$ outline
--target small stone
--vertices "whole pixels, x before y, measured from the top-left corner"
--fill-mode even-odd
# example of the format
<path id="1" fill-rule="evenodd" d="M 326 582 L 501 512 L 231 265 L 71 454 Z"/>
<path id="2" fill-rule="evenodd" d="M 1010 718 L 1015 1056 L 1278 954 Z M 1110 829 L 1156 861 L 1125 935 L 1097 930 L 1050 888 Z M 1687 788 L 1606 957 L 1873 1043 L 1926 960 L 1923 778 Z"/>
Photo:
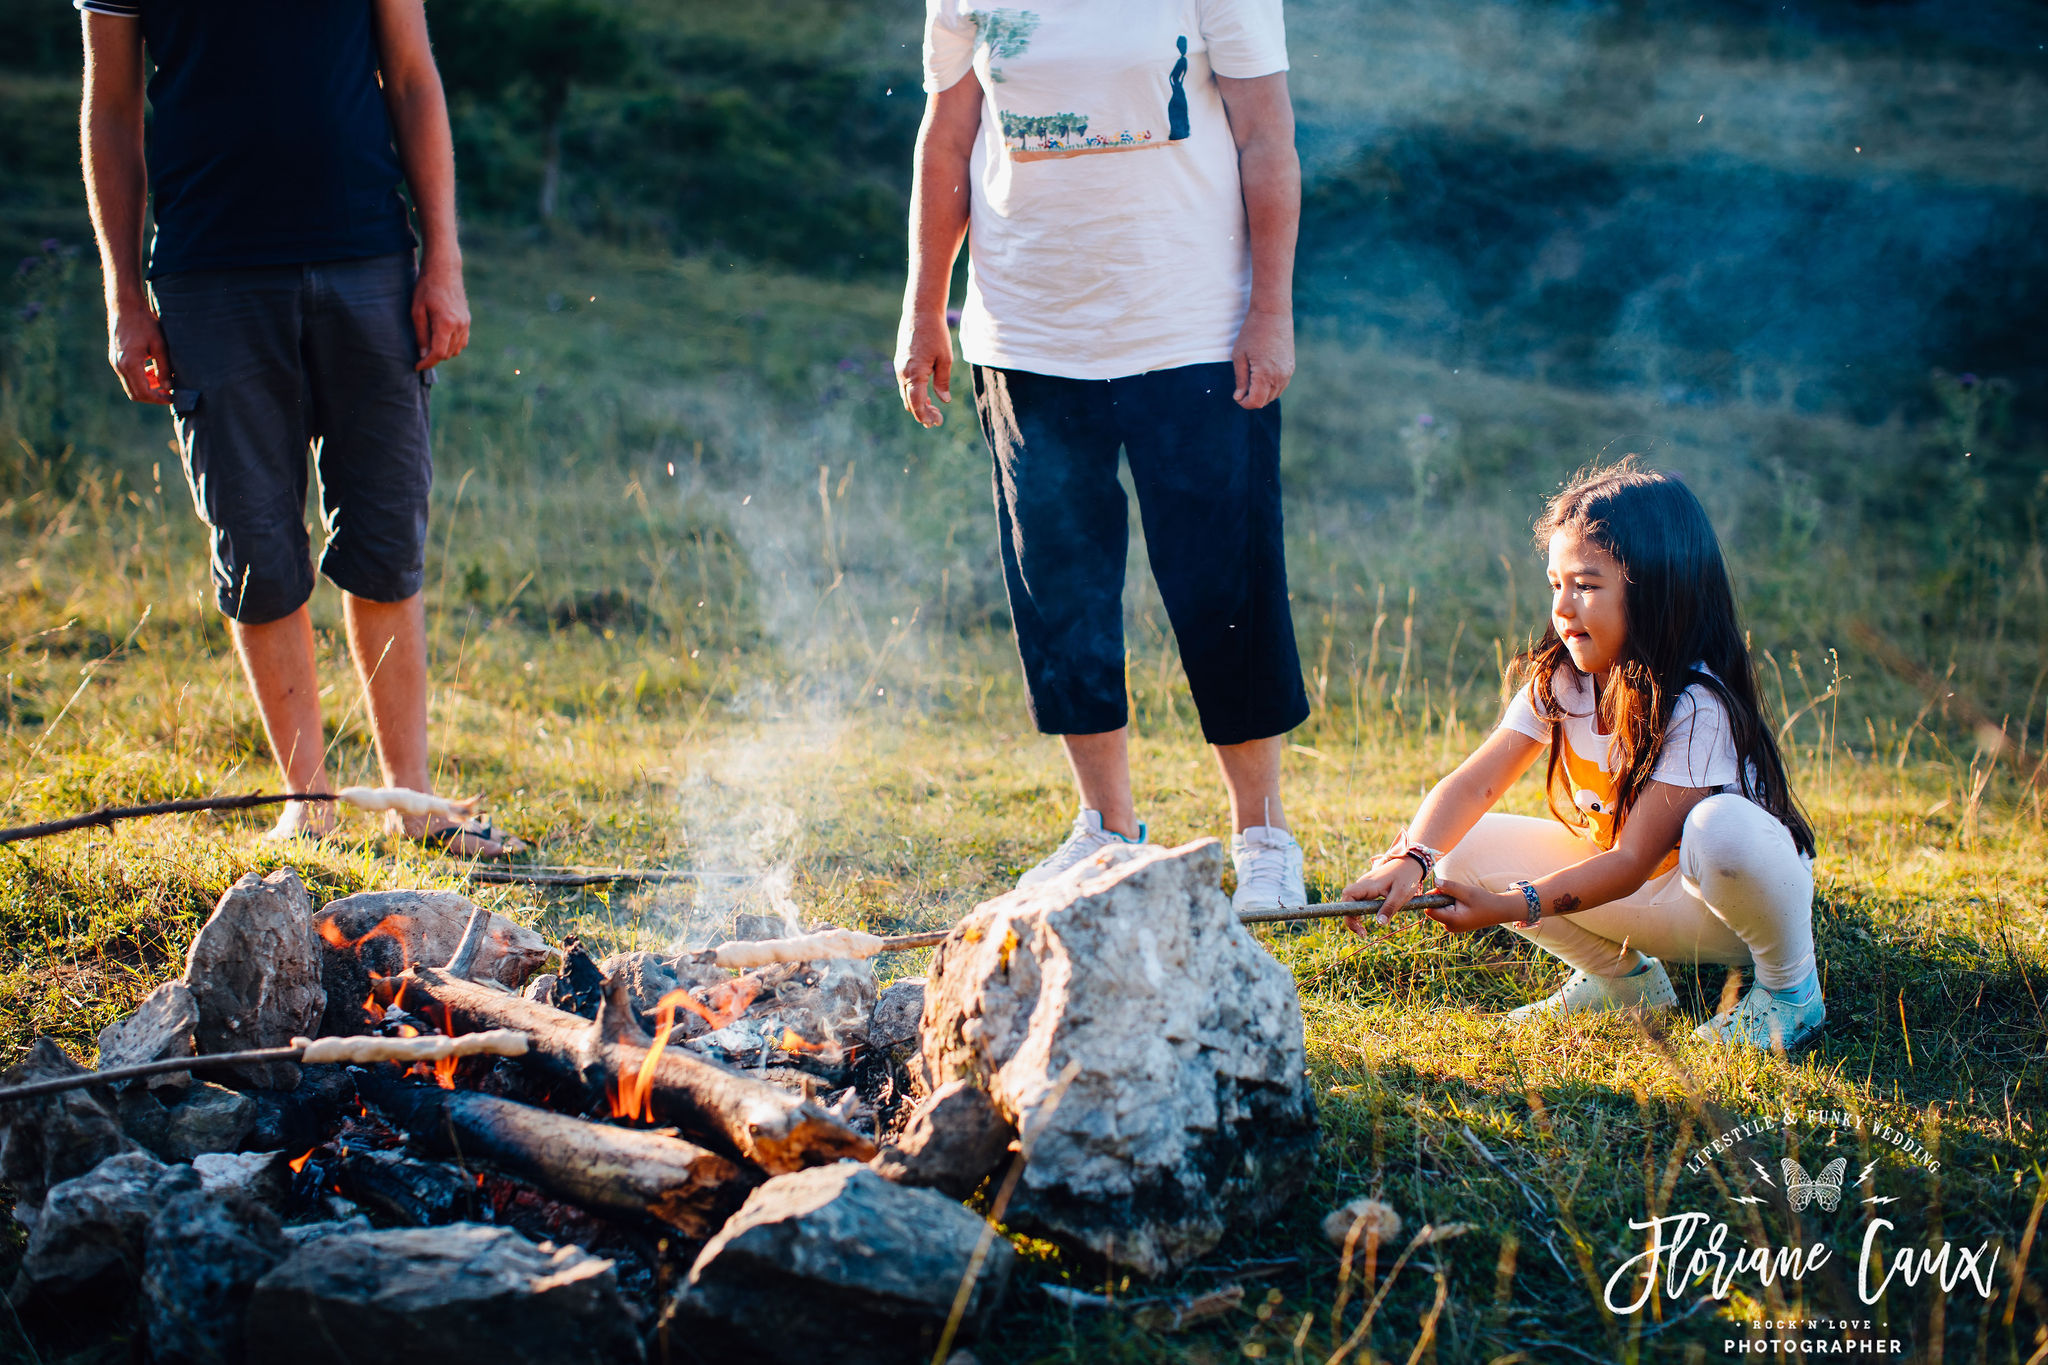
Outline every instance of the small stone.
<path id="1" fill-rule="evenodd" d="M 925 997 L 926 980 L 922 977 L 900 978 L 879 992 L 870 1019 L 867 1031 L 869 1046 L 900 1055 L 898 1059 L 908 1062 L 918 1050 Z"/>
<path id="2" fill-rule="evenodd" d="M 299 1249 L 258 1283 L 248 1314 L 248 1348 L 253 1361 L 291 1361 L 298 1365 L 351 1365 L 394 1358 L 444 1362 L 488 1361 L 495 1365 L 613 1365 L 645 1359 L 637 1324 L 619 1291 L 614 1263 L 572 1246 L 537 1245 L 508 1228 L 465 1223 L 446 1227 L 345 1233 L 320 1238 Z"/>
<path id="3" fill-rule="evenodd" d="M 199 1154 L 192 1159 L 191 1166 L 207 1191 L 238 1190 L 275 1209 L 280 1208 L 289 1195 L 292 1174 L 285 1158 L 284 1151 Z"/>
<path id="4" fill-rule="evenodd" d="M 529 982 L 521 993 L 527 999 L 547 1003 L 551 1001 L 554 988 L 559 978 L 555 973 L 549 972 L 538 975 Z"/>
<path id="5" fill-rule="evenodd" d="M 296 1247 L 304 1247 L 336 1235 L 367 1233 L 374 1229 L 368 1217 L 356 1214 L 339 1221 L 320 1221 L 289 1226 L 284 1229 L 286 1237 L 292 1241 Z"/>
<path id="6" fill-rule="evenodd" d="M 1357 1198 L 1333 1210 L 1324 1219 L 1320 1227 L 1324 1236 L 1333 1246 L 1342 1249 L 1350 1238 L 1354 1227 L 1358 1227 L 1356 1247 L 1361 1254 L 1372 1240 L 1382 1247 L 1398 1235 L 1403 1224 L 1399 1213 L 1389 1205 L 1371 1198 Z"/>
<path id="7" fill-rule="evenodd" d="M 1301 1190 L 1314 1158 L 1317 1130 L 1296 981 L 1245 930 L 1219 889 L 1223 855 L 1213 838 L 1177 848 L 1117 844 L 1083 862 L 1066 878 L 1006 893 L 974 909 L 937 951 L 930 971 L 922 1042 L 926 1067 L 938 1085 L 959 1078 L 985 1089 L 1002 1115 L 1029 1137 L 1028 1161 L 1006 1217 L 1013 1225 L 1053 1236 L 1142 1276 L 1164 1275 L 1208 1252 L 1234 1227 L 1253 1228 L 1273 1218 Z"/>
<path id="8" fill-rule="evenodd" d="M 756 1190 L 699 1255 L 675 1304 L 702 1330 L 704 1346 L 742 1352 L 747 1359 L 856 1365 L 930 1358 L 987 1228 L 985 1221 L 939 1193 L 892 1184 L 863 1165 L 841 1162 L 773 1178 Z M 1002 1297 L 1015 1256 L 1008 1242 L 999 1235 L 986 1241 L 986 1252 L 960 1324 L 959 1335 L 970 1340 L 984 1327 Z"/>
<path id="9" fill-rule="evenodd" d="M 16 1299 L 24 1289 L 37 1296 L 56 1298 L 85 1293 L 123 1298 L 131 1295 L 141 1278 L 148 1231 L 160 1203 L 154 1191 L 170 1169 L 147 1152 L 135 1151 L 107 1158 L 85 1174 L 52 1186 L 24 1254 Z"/>
<path id="10" fill-rule="evenodd" d="M 98 1037 L 99 1050 L 98 1069 L 104 1071 L 161 1060 L 192 1057 L 197 1053 L 196 1029 L 199 1018 L 198 1006 L 189 987 L 182 980 L 171 980 L 153 989 L 132 1013 L 103 1029 Z M 122 1089 L 138 1084 L 150 1089 L 182 1088 L 191 1080 L 188 1072 L 172 1071 L 117 1085 Z"/>
<path id="11" fill-rule="evenodd" d="M 969 1196 L 1006 1156 L 1016 1132 L 981 1089 L 958 1079 L 941 1087 L 917 1107 L 901 1134 L 870 1163 L 882 1176 L 902 1184 L 934 1188 L 957 1199 Z"/>
<path id="12" fill-rule="evenodd" d="M 0 1105 L 0 1181 L 14 1187 L 14 1218 L 32 1231 L 47 1192 L 58 1183 L 86 1174 L 108 1157 L 137 1150 L 137 1143 L 127 1135 L 99 1090 L 82 1088 Z M 50 1039 L 38 1037 L 25 1059 L 0 1075 L 0 1084 L 9 1086 L 83 1074 L 87 1072 Z"/>
<path id="13" fill-rule="evenodd" d="M 308 894 L 297 872 L 286 867 L 263 879 L 250 872 L 229 888 L 190 946 L 184 978 L 198 1006 L 197 1042 L 200 1053 L 213 1054 L 289 1045 L 294 1036 L 315 1036 L 326 1004 Z M 288 1090 L 296 1083 L 300 1068 L 293 1062 L 239 1064 L 231 1072 L 243 1085 Z"/>
<path id="14" fill-rule="evenodd" d="M 142 1288 L 151 1359 L 159 1365 L 234 1365 L 246 1359 L 244 1322 L 250 1297 L 258 1280 L 296 1249 L 273 1212 L 248 1194 L 232 1189 L 205 1190 L 198 1174 L 185 1170 L 165 1179 L 157 1193 L 166 1200 L 150 1226 Z M 252 1359 L 260 1363 L 291 1357 L 257 1353 Z"/>
<path id="15" fill-rule="evenodd" d="M 394 976 L 416 965 L 443 967 L 453 956 L 476 905 L 452 891 L 404 889 L 361 893 L 331 901 L 312 918 L 321 948 L 321 972 L 328 999 L 322 1032 L 331 1035 L 354 1035 L 366 1030 L 363 1007 L 374 977 Z M 472 968 L 472 977 L 517 991 L 550 954 L 549 945 L 537 933 L 494 911 L 485 922 L 485 937 Z"/>
<path id="16" fill-rule="evenodd" d="M 161 1145 L 155 1148 L 158 1155 L 171 1162 L 190 1162 L 202 1154 L 231 1152 L 237 1149 L 253 1128 L 257 1115 L 257 1104 L 247 1095 L 210 1082 L 196 1080 L 174 1103 L 167 1105 Z"/>

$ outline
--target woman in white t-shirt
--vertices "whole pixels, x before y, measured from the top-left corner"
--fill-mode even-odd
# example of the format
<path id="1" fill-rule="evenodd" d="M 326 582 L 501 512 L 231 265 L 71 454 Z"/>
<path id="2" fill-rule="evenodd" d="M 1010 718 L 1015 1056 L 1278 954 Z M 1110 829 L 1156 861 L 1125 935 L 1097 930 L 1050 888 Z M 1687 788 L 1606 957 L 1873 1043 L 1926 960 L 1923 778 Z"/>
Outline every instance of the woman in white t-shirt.
<path id="1" fill-rule="evenodd" d="M 1399 840 L 1345 894 L 1347 899 L 1385 899 L 1382 922 L 1408 902 L 1431 875 L 1456 904 L 1427 912 L 1455 933 L 1504 924 L 1575 969 L 1559 992 L 1510 1013 L 1516 1019 L 1617 1009 L 1668 1010 L 1677 1002 L 1663 961 L 1753 968 L 1756 984 L 1738 1003 L 1697 1028 L 1700 1038 L 1789 1051 L 1809 1041 L 1827 1018 L 1816 971 L 1811 915 L 1813 835 L 1794 798 L 1761 701 L 1717 539 L 1703 509 L 1683 484 L 1629 461 L 1575 482 L 1552 500 L 1537 527 L 1552 589 L 1550 630 L 1517 664 L 1523 680 L 1500 724 L 1474 754 L 1432 790 Z M 1490 813 L 1499 796 L 1544 753 L 1551 820 Z"/>
<path id="2" fill-rule="evenodd" d="M 1062 875 L 1105 844 L 1144 839 L 1130 784 L 1121 602 L 1129 520 L 1117 462 L 1127 455 L 1152 563 L 1206 737 L 1215 748 L 1233 807 L 1238 906 L 1303 903 L 1301 849 L 1287 830 L 1278 787 L 1283 734 L 1308 716 L 1286 587 L 1278 481 L 1279 397 L 1294 369 L 1290 279 L 1300 197 L 1280 0 L 1037 0 L 1031 9 L 983 7 L 972 0 L 929 0 L 923 52 L 928 105 L 917 143 L 906 294 L 896 365 L 906 409 L 927 428 L 943 420 L 928 390 L 951 402 L 952 348 L 945 315 L 952 267 L 964 238 L 971 257 L 960 339 L 992 457 L 1003 569 L 1034 722 L 1064 740 L 1082 805 L 1066 843 L 1021 878 L 1024 885 Z"/>

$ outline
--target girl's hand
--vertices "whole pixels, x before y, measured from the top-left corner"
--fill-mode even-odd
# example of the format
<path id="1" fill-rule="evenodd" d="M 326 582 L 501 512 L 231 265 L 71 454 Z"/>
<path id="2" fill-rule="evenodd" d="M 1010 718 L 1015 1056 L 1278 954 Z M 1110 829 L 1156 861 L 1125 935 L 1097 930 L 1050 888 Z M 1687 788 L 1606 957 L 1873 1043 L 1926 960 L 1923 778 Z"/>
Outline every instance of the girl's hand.
<path id="1" fill-rule="evenodd" d="M 1421 869 L 1411 858 L 1381 855 L 1365 874 L 1344 889 L 1341 897 L 1346 900 L 1368 900 L 1384 898 L 1384 903 L 1374 918 L 1383 926 L 1416 894 L 1421 880 Z M 1366 928 L 1360 916 L 1346 916 L 1344 923 L 1351 932 L 1363 936 Z"/>
<path id="2" fill-rule="evenodd" d="M 1527 916 L 1527 906 L 1520 892 L 1492 892 L 1478 886 L 1438 879 L 1437 892 L 1454 898 L 1455 904 L 1449 907 L 1428 909 L 1425 913 L 1453 933 L 1467 933 L 1489 926 L 1519 922 Z"/>

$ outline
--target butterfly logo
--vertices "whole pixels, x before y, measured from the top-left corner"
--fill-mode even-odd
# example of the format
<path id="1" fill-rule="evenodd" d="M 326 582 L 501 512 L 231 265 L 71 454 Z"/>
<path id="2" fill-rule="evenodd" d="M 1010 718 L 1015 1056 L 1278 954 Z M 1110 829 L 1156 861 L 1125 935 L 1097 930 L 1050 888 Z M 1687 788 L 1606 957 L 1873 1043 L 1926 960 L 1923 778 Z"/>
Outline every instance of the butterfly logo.
<path id="1" fill-rule="evenodd" d="M 1803 1211 L 1810 1202 L 1818 1202 L 1823 1210 L 1831 1212 L 1836 1210 L 1840 1202 L 1843 1182 L 1847 1164 L 1847 1158 L 1837 1158 L 1826 1165 L 1817 1176 L 1810 1178 L 1797 1161 L 1788 1157 L 1781 1159 L 1781 1168 L 1791 1209 L 1795 1212 Z"/>

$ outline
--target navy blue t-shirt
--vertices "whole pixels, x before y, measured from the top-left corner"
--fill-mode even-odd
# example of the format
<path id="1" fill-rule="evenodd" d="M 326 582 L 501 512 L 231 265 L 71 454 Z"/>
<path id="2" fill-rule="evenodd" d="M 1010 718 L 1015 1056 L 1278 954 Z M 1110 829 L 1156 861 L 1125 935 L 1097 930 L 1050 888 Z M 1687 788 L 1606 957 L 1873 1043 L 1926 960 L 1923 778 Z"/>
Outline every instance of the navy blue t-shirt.
<path id="1" fill-rule="evenodd" d="M 399 188 L 403 174 L 378 78 L 379 63 L 371 0 L 73 0 L 81 9 L 139 19 L 148 58 L 155 64 L 147 92 L 153 113 L 147 155 L 156 227 L 148 268 L 151 277 L 190 270 L 356 259 L 409 250 L 416 244 Z"/>

